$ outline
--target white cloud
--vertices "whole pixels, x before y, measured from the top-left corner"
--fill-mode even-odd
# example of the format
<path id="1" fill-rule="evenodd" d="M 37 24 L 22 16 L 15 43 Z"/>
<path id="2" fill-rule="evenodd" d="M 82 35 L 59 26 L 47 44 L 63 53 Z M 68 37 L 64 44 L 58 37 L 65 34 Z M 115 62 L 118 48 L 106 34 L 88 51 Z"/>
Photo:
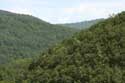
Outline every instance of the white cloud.
<path id="1" fill-rule="evenodd" d="M 107 1 L 109 2 L 92 2 L 94 3 L 87 2 L 83 2 L 80 4 L 74 7 L 64 8 L 64 9 L 63 11 L 68 14 L 71 19 L 78 19 L 76 20 L 80 19 L 79 20 L 81 19 L 81 21 L 84 19 L 89 20 L 99 18 L 105 18 L 109 16 L 109 15 L 113 13 L 117 13 L 125 10 L 125 4 L 124 6 L 125 2 L 125 1 L 123 2 L 117 1 L 116 3 L 115 1 L 113 2 Z"/>
<path id="2" fill-rule="evenodd" d="M 125 10 L 125 0 L 1 0 L 0 7 L 1 7 L 0 9 L 4 9 L 10 11 L 23 14 L 29 14 L 40 18 L 46 21 L 48 21 L 52 23 L 60 23 L 75 22 L 79 21 L 88 20 L 99 18 L 104 18 L 109 16 L 109 14 L 121 12 L 121 11 Z"/>
<path id="3" fill-rule="evenodd" d="M 115 9 L 121 9 L 125 8 L 124 3 L 125 5 L 125 3 L 119 2 L 104 2 L 106 3 L 102 2 L 104 3 L 99 2 L 98 4 L 98 2 L 94 3 L 84 3 L 84 2 L 78 5 L 79 6 L 69 8 L 65 8 L 64 11 L 68 13 L 85 13 L 91 11 L 91 12 L 95 11 L 99 12 L 103 10 L 103 11 L 107 10 L 111 10 L 111 11 Z"/>

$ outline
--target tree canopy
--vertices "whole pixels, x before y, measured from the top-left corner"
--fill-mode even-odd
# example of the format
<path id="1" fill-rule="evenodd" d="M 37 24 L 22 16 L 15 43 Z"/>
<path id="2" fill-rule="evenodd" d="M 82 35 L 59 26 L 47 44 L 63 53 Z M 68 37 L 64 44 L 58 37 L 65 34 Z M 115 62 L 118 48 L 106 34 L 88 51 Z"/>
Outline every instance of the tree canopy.
<path id="1" fill-rule="evenodd" d="M 61 41 L 63 42 L 50 48 L 46 51 L 41 54 L 39 58 L 33 61 L 34 60 L 21 59 L 16 61 L 15 64 L 5 67 L 1 68 L 0 73 L 0 83 L 124 83 L 125 81 L 125 12 L 123 12 L 113 17 L 111 17 L 90 27 L 89 29 L 82 30 L 81 32 L 77 33 L 71 38 Z"/>

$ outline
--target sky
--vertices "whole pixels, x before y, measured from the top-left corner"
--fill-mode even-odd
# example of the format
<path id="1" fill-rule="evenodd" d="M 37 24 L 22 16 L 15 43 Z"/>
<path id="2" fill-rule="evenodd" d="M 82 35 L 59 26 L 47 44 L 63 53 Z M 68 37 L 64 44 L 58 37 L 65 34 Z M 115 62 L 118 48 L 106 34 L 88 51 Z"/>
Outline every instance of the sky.
<path id="1" fill-rule="evenodd" d="M 119 13 L 123 11 L 125 11 L 125 0 L 0 0 L 0 10 L 4 10 L 13 12 L 17 13 L 26 14 L 32 15 L 39 18 L 43 20 L 54 24 L 59 23 L 71 23 L 89 20 L 101 18 L 106 18 L 110 16 L 111 14 L 115 14 Z"/>

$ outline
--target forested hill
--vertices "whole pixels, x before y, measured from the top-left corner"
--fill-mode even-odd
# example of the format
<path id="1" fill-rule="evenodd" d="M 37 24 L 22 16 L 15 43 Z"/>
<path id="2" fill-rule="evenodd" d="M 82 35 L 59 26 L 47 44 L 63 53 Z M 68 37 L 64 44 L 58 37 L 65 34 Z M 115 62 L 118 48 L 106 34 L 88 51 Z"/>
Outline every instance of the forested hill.
<path id="1" fill-rule="evenodd" d="M 71 29 L 69 28 L 51 24 L 41 20 L 35 17 L 28 15 L 19 14 L 13 13 L 6 11 L 0 10 L 0 63 L 3 63 L 11 60 L 12 59 L 23 58 L 30 57 L 34 55 L 39 54 L 39 52 L 41 52 L 51 46 L 54 45 L 59 42 L 66 38 L 70 37 L 71 35 L 77 31 L 78 30 Z"/>
<path id="2" fill-rule="evenodd" d="M 4 67 L 0 65 L 0 83 L 124 83 L 125 81 L 125 12 L 121 12 L 123 13 L 118 14 L 107 19 L 94 25 L 87 29 L 83 30 L 79 33 L 77 33 L 71 38 L 65 40 L 61 43 L 49 49 L 40 55 L 39 59 L 30 62 L 30 60 L 26 59 L 17 60 L 17 61 L 14 60 L 12 64 L 8 65 L 4 65 Z M 36 55 L 33 56 L 37 56 L 37 53 Z"/>
<path id="3" fill-rule="evenodd" d="M 31 63 L 29 67 L 30 77 L 28 78 L 29 82 L 30 83 L 124 83 L 125 81 L 125 12 L 122 12 L 114 17 L 114 16 L 104 21 L 92 26 L 91 28 L 84 30 L 83 30 L 79 33 L 75 35 L 71 38 L 62 42 L 62 43 L 50 49 L 46 52 L 42 54 L 40 58 L 36 61 Z"/>
<path id="4" fill-rule="evenodd" d="M 79 29 L 83 29 L 88 28 L 97 23 L 104 20 L 105 19 L 97 19 L 93 20 L 87 21 L 72 23 L 60 24 L 60 25 L 73 28 Z"/>

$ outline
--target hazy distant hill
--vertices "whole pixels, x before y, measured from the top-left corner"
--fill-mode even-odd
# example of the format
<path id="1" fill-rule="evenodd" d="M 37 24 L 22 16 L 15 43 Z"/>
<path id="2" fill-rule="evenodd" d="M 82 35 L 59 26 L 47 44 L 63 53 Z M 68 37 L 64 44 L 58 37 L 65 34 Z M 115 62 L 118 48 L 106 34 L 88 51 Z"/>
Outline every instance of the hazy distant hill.
<path id="1" fill-rule="evenodd" d="M 35 17 L 28 15 L 17 14 L 5 11 L 0 10 L 0 63 L 3 63 L 10 60 L 12 59 L 10 58 L 14 59 L 21 58 L 30 57 L 34 55 L 38 54 L 44 50 L 62 40 L 71 36 L 76 30 L 71 29 L 69 28 L 51 24 L 41 20 Z"/>
<path id="2" fill-rule="evenodd" d="M 60 25 L 69 27 L 74 28 L 81 29 L 88 28 L 97 23 L 104 20 L 105 19 L 95 19 L 97 20 L 84 21 L 82 22 L 72 23 L 60 24 Z"/>

